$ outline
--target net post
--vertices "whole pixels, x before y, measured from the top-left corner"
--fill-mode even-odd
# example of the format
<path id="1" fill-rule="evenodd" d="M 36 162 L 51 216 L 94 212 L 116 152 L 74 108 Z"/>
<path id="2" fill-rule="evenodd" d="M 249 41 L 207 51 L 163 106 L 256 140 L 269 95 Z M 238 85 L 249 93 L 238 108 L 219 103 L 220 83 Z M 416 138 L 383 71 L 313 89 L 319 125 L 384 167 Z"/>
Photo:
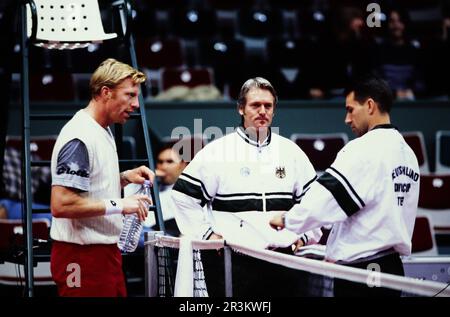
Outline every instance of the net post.
<path id="1" fill-rule="evenodd" d="M 232 297 L 233 295 L 232 274 L 232 265 L 231 248 L 225 245 L 224 248 L 224 258 L 225 278 L 225 297 Z"/>
<path id="2" fill-rule="evenodd" d="M 145 261 L 145 297 L 158 297 L 158 266 L 156 253 L 155 249 L 155 245 L 149 243 L 145 243 L 144 251 Z M 144 241 L 146 242 L 151 241 L 156 239 L 156 235 L 160 235 L 164 233 L 161 231 L 156 231 L 152 232 L 144 232 Z"/>

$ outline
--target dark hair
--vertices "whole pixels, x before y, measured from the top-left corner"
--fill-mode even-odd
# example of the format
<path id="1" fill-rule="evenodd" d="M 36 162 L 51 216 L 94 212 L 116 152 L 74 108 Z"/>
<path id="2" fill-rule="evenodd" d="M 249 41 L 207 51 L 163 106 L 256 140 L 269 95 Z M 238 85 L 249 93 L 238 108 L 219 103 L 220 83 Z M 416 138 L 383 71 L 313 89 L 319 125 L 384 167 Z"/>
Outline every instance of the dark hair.
<path id="1" fill-rule="evenodd" d="M 392 7 L 388 7 L 386 13 L 385 11 L 386 17 L 386 22 L 387 24 L 391 17 L 391 14 L 395 12 L 396 13 L 398 14 L 401 21 L 405 26 L 405 29 L 408 28 L 411 22 L 410 13 L 409 15 L 408 11 L 403 8 L 399 6 L 390 6 Z"/>
<path id="2" fill-rule="evenodd" d="M 173 139 L 162 144 L 157 153 L 157 158 L 164 150 L 171 150 L 175 152 L 180 158 L 183 162 L 189 163 L 193 158 L 205 145 L 204 140 L 200 137 L 194 136 L 189 137 L 184 137 L 177 139 Z"/>
<path id="3" fill-rule="evenodd" d="M 345 96 L 347 96 L 352 92 L 354 92 L 354 98 L 358 103 L 362 104 L 368 100 L 366 99 L 372 98 L 378 105 L 380 112 L 385 113 L 389 113 L 391 109 L 393 101 L 393 94 L 391 89 L 386 81 L 375 75 L 369 75 L 362 78 L 355 80 L 345 91 Z"/>
<path id="4" fill-rule="evenodd" d="M 408 11 L 407 11 L 403 8 L 399 6 L 393 6 L 389 7 L 385 7 L 383 11 L 384 15 L 385 15 L 385 19 L 382 23 L 382 27 L 383 35 L 387 38 L 389 38 L 389 29 L 388 25 L 391 18 L 392 13 L 397 13 L 401 22 L 402 22 L 404 26 L 403 37 L 408 40 L 411 38 L 410 29 L 411 20 Z"/>
<path id="5" fill-rule="evenodd" d="M 246 104 L 246 96 L 249 91 L 253 88 L 257 88 L 265 90 L 267 90 L 273 95 L 274 99 L 274 104 L 275 106 L 278 100 L 277 94 L 274 88 L 270 82 L 266 79 L 261 77 L 256 77 L 254 78 L 248 79 L 243 85 L 241 88 L 238 98 L 237 103 L 238 107 L 243 106 Z"/>

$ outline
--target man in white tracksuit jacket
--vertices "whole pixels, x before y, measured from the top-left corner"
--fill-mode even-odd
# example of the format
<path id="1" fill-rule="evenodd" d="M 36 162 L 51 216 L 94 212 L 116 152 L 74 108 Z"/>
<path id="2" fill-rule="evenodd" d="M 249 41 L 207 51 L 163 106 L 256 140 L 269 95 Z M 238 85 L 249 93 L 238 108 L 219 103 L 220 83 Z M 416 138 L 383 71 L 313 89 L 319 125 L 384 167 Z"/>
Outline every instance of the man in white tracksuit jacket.
<path id="1" fill-rule="evenodd" d="M 287 213 L 278 215 L 271 220 L 272 226 L 299 232 L 326 225 L 334 224 L 327 242 L 326 253 L 326 260 L 348 266 L 403 276 L 404 270 L 400 256 L 411 255 L 411 242 L 418 204 L 420 184 L 419 167 L 416 156 L 397 129 L 391 124 L 389 115 L 393 98 L 391 90 L 385 81 L 376 77 L 368 77 L 355 84 L 346 95 L 346 122 L 358 137 L 346 145 L 338 154 L 334 162 L 317 181 L 312 184 L 301 205 L 292 207 Z M 334 296 L 401 296 L 401 291 L 335 279 L 334 284 Z"/>
<path id="2" fill-rule="evenodd" d="M 226 241 L 257 248 L 266 248 L 271 247 L 286 248 L 287 253 L 293 244 L 304 245 L 317 243 L 321 236 L 321 230 L 317 229 L 296 235 L 288 231 L 277 231 L 269 226 L 269 219 L 280 211 L 289 209 L 301 201 L 302 197 L 316 177 L 315 170 L 306 155 L 295 143 L 273 132 L 270 128 L 277 99 L 275 90 L 267 80 L 258 77 L 248 80 L 242 87 L 238 101 L 238 110 L 242 118 L 242 126 L 238 127 L 235 132 L 212 142 L 199 152 L 183 172 L 173 188 L 172 196 L 177 208 L 175 212 L 176 220 L 182 234 L 198 239 L 225 239 Z M 206 213 L 202 207 L 206 205 L 209 209 Z M 205 264 L 205 274 L 208 275 L 208 270 Z M 250 293 L 255 294 L 255 288 Z"/>

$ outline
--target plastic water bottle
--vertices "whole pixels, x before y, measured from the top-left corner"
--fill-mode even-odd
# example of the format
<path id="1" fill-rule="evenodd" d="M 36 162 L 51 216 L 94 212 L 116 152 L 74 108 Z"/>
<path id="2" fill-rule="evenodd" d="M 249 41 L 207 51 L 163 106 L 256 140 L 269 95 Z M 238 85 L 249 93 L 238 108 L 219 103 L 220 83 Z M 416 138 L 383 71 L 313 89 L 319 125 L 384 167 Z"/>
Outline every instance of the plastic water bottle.
<path id="1" fill-rule="evenodd" d="M 124 222 L 122 232 L 121 232 L 118 244 L 119 249 L 123 252 L 134 252 L 138 246 L 140 237 L 143 227 L 143 223 L 139 219 L 136 213 L 131 214 L 127 214 L 124 219 Z M 150 191 L 151 184 L 149 180 L 145 180 L 141 188 L 136 194 L 141 194 L 146 195 L 151 198 L 151 189 Z M 145 202 L 144 203 L 147 209 L 149 208 L 149 204 Z"/>

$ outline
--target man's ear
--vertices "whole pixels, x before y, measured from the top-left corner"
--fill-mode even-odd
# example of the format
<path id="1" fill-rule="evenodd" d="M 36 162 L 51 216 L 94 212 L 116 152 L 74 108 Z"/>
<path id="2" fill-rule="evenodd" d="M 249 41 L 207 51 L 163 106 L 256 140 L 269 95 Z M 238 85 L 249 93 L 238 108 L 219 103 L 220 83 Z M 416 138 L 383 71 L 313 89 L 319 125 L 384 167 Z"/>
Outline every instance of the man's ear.
<path id="1" fill-rule="evenodd" d="M 373 115 L 378 107 L 377 103 L 371 98 L 369 98 L 366 103 L 367 103 L 368 107 L 368 111 L 369 115 Z"/>
<path id="2" fill-rule="evenodd" d="M 238 106 L 238 111 L 240 115 L 244 115 L 244 107 L 242 106 Z"/>
<path id="3" fill-rule="evenodd" d="M 112 92 L 110 88 L 106 86 L 102 86 L 101 90 L 100 91 L 100 96 L 105 98 L 110 99 L 111 97 Z"/>

